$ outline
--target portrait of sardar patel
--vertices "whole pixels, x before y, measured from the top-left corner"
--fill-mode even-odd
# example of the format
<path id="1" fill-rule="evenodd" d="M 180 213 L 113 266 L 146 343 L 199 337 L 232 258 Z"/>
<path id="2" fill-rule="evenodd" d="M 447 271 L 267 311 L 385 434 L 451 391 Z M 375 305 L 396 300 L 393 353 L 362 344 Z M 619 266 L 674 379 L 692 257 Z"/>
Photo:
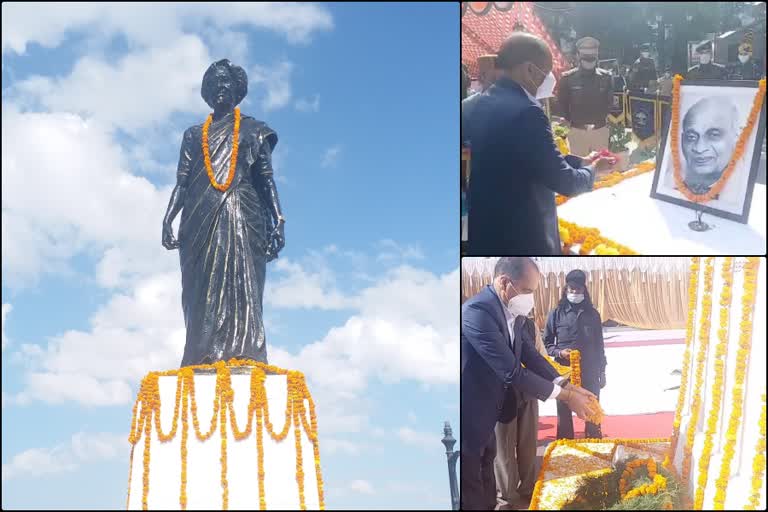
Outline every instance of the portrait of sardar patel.
<path id="1" fill-rule="evenodd" d="M 736 106 L 726 98 L 706 98 L 697 102 L 686 112 L 682 123 L 681 146 L 685 162 L 683 180 L 690 191 L 696 194 L 702 194 L 708 192 L 712 185 L 721 177 L 733 154 L 738 137 L 738 112 Z"/>

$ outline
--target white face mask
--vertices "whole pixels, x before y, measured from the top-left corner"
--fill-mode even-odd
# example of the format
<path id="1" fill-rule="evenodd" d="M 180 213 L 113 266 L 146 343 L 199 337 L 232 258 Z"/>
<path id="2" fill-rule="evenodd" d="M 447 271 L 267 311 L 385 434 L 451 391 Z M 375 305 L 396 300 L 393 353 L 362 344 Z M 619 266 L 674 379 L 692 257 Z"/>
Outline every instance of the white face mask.
<path id="1" fill-rule="evenodd" d="M 750 56 L 748 55 L 738 55 L 738 58 L 739 60 L 742 64 L 747 62 L 749 60 Z"/>
<path id="2" fill-rule="evenodd" d="M 701 54 L 700 57 L 700 63 L 705 64 L 709 64 L 711 60 L 711 54 Z"/>
<path id="3" fill-rule="evenodd" d="M 567 293 L 567 297 L 568 301 L 574 304 L 578 304 L 582 302 L 584 299 L 584 294 Z"/>
<path id="4" fill-rule="evenodd" d="M 527 316 L 533 307 L 534 305 L 534 298 L 532 293 L 527 294 L 519 294 L 509 300 L 507 307 L 511 315 L 515 317 L 518 316 Z"/>
<path id="5" fill-rule="evenodd" d="M 650 57 L 650 53 L 648 52 L 641 52 L 641 56 L 644 58 L 648 59 Z"/>

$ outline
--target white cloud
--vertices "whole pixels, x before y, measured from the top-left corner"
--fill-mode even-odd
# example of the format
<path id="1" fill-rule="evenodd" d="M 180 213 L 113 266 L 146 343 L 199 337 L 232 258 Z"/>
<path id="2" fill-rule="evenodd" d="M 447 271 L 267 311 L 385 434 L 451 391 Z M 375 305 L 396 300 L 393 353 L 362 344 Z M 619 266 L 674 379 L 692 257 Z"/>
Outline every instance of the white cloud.
<path id="1" fill-rule="evenodd" d="M 295 103 L 295 107 L 297 111 L 304 112 L 318 112 L 320 107 L 320 98 L 319 94 L 315 94 L 312 99 L 306 98 L 302 98 L 298 99 Z"/>
<path id="2" fill-rule="evenodd" d="M 321 167 L 325 168 L 332 167 L 336 166 L 341 152 L 341 146 L 336 145 L 329 148 L 324 152 L 323 157 L 321 163 Z"/>
<path id="3" fill-rule="evenodd" d="M 150 269 L 160 272 L 175 268 L 178 262 L 160 246 L 161 221 L 171 188 L 158 189 L 144 178 L 135 176 L 128 171 L 128 160 L 108 129 L 101 123 L 70 114 L 21 113 L 11 105 L 3 103 L 2 160 L 2 262 L 4 281 L 14 286 L 22 286 L 48 272 L 65 270 L 71 257 L 87 249 L 108 250 L 97 268 L 97 277 L 101 284 L 109 286 L 124 284 L 125 278 Z M 19 194 L 18 190 L 37 190 L 36 194 Z M 39 140 L 45 140 L 46 151 L 39 151 Z"/>
<path id="4" fill-rule="evenodd" d="M 303 266 L 288 259 L 278 259 L 273 266 L 273 270 L 281 273 L 281 277 L 272 281 L 268 279 L 266 283 L 265 298 L 266 302 L 277 307 L 288 308 L 316 308 L 324 310 L 346 309 L 356 305 L 352 299 L 344 296 L 335 286 L 334 278 L 327 268 L 318 268 L 313 271 L 306 270 Z"/>
<path id="5" fill-rule="evenodd" d="M 292 92 L 290 78 L 293 67 L 293 63 L 286 61 L 282 61 L 270 67 L 259 65 L 253 66 L 249 72 L 249 82 L 252 84 L 263 84 L 266 90 L 266 95 L 261 102 L 261 107 L 267 112 L 287 106 L 291 102 Z"/>
<path id="6" fill-rule="evenodd" d="M 83 462 L 105 460 L 128 455 L 129 447 L 127 436 L 122 434 L 96 433 L 87 434 L 81 432 L 73 435 L 70 441 L 62 443 L 52 448 L 34 448 L 26 450 L 13 456 L 10 462 L 2 465 L 2 480 L 26 476 L 33 477 L 76 470 Z"/>
<path id="7" fill-rule="evenodd" d="M 431 434 L 417 431 L 408 427 L 402 427 L 397 430 L 396 435 L 402 442 L 406 444 L 418 446 L 430 450 L 439 444 L 442 437 L 439 433 Z"/>
<path id="8" fill-rule="evenodd" d="M 42 9 L 38 3 L 2 3 L 2 52 L 24 53 L 28 45 L 35 42 L 47 48 L 58 47 L 70 33 L 81 31 L 90 37 L 104 38 L 122 34 L 130 43 L 141 46 L 167 43 L 181 34 L 184 28 L 198 31 L 210 26 L 222 31 L 234 26 L 245 26 L 273 31 L 282 35 L 291 43 L 306 43 L 315 32 L 333 29 L 333 21 L 331 15 L 324 7 L 311 4 L 258 2 L 246 2 L 228 3 L 224 10 L 217 2 L 201 3 L 169 3 L 121 4 L 99 3 L 51 4 Z"/>
<path id="9" fill-rule="evenodd" d="M 408 260 L 424 260 L 424 255 L 420 248 L 411 244 L 402 244 L 390 239 L 385 239 L 377 242 L 377 247 L 378 251 L 377 260 L 381 262 L 404 262 Z"/>
<path id="10" fill-rule="evenodd" d="M 374 489 L 371 483 L 365 480 L 353 480 L 348 486 L 351 491 L 361 494 L 366 494 L 371 495 L 375 493 Z"/>
<path id="11" fill-rule="evenodd" d="M 6 347 L 8 341 L 5 330 L 6 320 L 7 315 L 13 310 L 11 303 L 3 303 L 2 306 L 2 350 Z"/>
<path id="12" fill-rule="evenodd" d="M 333 455 L 337 453 L 343 453 L 349 455 L 357 455 L 360 453 L 360 449 L 359 445 L 347 440 L 331 438 L 322 438 L 322 450 L 324 454 Z"/>
<path id="13" fill-rule="evenodd" d="M 108 126 L 120 127 L 130 133 L 138 135 L 139 130 L 164 122 L 173 112 L 195 112 L 202 117 L 208 110 L 200 95 L 200 87 L 202 76 L 212 60 L 205 45 L 197 36 L 182 35 L 165 45 L 153 47 L 127 54 L 116 62 L 89 56 L 82 57 L 77 61 L 69 75 L 59 78 L 33 76 L 14 85 L 11 94 L 18 94 L 17 101 L 24 105 L 40 105 L 48 110 L 75 113 L 94 118 Z"/>

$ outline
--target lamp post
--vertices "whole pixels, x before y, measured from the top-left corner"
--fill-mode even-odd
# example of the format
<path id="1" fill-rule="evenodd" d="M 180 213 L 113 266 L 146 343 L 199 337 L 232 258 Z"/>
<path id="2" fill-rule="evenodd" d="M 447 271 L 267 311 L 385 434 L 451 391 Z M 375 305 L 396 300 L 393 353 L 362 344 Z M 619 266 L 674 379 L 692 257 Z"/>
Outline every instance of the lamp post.
<path id="1" fill-rule="evenodd" d="M 453 437 L 451 427 L 448 421 L 445 421 L 444 426 L 444 435 L 442 442 L 445 446 L 448 465 L 450 490 L 451 498 L 452 510 L 459 510 L 459 497 L 456 473 L 456 464 L 459 456 L 459 452 L 452 449 L 456 441 Z"/>

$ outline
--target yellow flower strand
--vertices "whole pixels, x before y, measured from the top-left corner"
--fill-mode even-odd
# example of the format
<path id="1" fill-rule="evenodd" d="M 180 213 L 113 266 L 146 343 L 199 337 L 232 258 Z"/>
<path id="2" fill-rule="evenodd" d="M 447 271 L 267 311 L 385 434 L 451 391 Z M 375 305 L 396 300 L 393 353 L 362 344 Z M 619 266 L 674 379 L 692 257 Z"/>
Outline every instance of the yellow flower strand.
<path id="1" fill-rule="evenodd" d="M 126 503 L 126 510 L 128 510 L 130 501 L 131 482 L 132 474 L 132 470 L 134 450 L 135 446 L 131 446 L 131 451 L 129 463 L 129 470 L 128 489 Z"/>
<path id="2" fill-rule="evenodd" d="M 212 167 L 209 148 L 208 137 L 209 126 L 212 122 L 213 114 L 209 114 L 202 128 L 202 150 L 206 169 L 209 180 L 212 186 L 219 191 L 224 192 L 229 188 L 234 178 L 239 147 L 240 108 L 235 106 L 234 113 L 233 144 L 232 152 L 227 180 L 224 184 L 219 184 L 216 180 Z"/>
<path id="3" fill-rule="evenodd" d="M 181 454 L 182 476 L 179 502 L 182 509 L 187 506 L 186 486 L 188 419 L 190 402 L 195 433 L 199 440 L 204 441 L 213 436 L 218 418 L 222 444 L 221 467 L 223 508 L 228 509 L 226 414 L 230 410 L 230 421 L 234 437 L 240 441 L 252 433 L 253 414 L 256 415 L 257 432 L 259 495 L 259 509 L 266 509 L 264 486 L 263 441 L 263 428 L 267 423 L 267 429 L 272 437 L 278 441 L 286 437 L 291 424 L 294 424 L 297 447 L 297 468 L 296 477 L 299 488 L 300 505 L 305 509 L 303 461 L 301 450 L 301 430 L 305 431 L 312 442 L 315 461 L 315 468 L 320 509 L 324 511 L 324 493 L 320 466 L 319 445 L 315 407 L 302 372 L 286 370 L 254 361 L 233 359 L 227 362 L 220 361 L 212 365 L 198 365 L 162 372 L 151 372 L 143 379 L 137 399 L 134 405 L 129 442 L 135 446 L 143 434 L 145 442 L 144 459 L 144 480 L 142 506 L 146 510 L 149 484 L 150 437 L 153 423 L 159 438 L 170 440 L 176 435 L 179 415 L 182 423 L 182 441 Z M 195 400 L 194 373 L 196 369 L 216 370 L 216 389 L 213 406 L 214 410 L 210 432 L 204 434 L 200 432 Z M 282 433 L 276 434 L 268 421 L 268 404 L 265 387 L 266 372 L 287 376 L 288 388 L 285 426 Z M 230 367 L 251 366 L 251 393 L 248 409 L 249 415 L 245 432 L 238 429 L 234 411 Z M 178 380 L 173 425 L 169 434 L 163 433 L 158 419 L 160 415 L 159 376 L 176 376 Z M 304 400 L 309 403 L 309 424 L 307 420 Z M 129 474 L 129 497 L 130 493 L 130 478 Z"/>
<path id="4" fill-rule="evenodd" d="M 692 455 L 694 436 L 701 410 L 702 401 L 701 396 L 704 377 L 704 368 L 709 345 L 711 322 L 713 275 L 714 270 L 713 257 L 707 257 L 705 261 L 703 294 L 701 310 L 701 319 L 699 335 L 699 343 L 696 362 L 694 387 L 692 395 L 691 414 L 687 427 L 686 442 L 683 449 L 683 457 L 681 478 L 683 486 L 687 486 L 690 476 L 690 467 Z"/>
<path id="5" fill-rule="evenodd" d="M 724 378 L 724 361 L 728 340 L 730 309 L 732 294 L 732 287 L 733 273 L 732 269 L 733 257 L 726 257 L 723 262 L 721 273 L 723 283 L 720 300 L 720 326 L 718 330 L 718 342 L 715 348 L 715 372 L 712 389 L 712 402 L 709 412 L 704 444 L 699 461 L 699 467 L 698 486 L 695 493 L 694 508 L 700 511 L 703 507 L 704 494 L 708 479 L 708 471 L 713 445 L 713 440 L 716 430 L 722 404 L 722 397 Z"/>
<path id="6" fill-rule="evenodd" d="M 755 450 L 753 462 L 752 491 L 748 502 L 743 509 L 748 510 L 755 510 L 759 505 L 761 495 L 763 492 L 763 483 L 766 467 L 766 458 L 765 454 L 766 446 L 766 395 L 764 391 L 762 395 L 762 408 L 759 423 L 760 433 Z"/>
<path id="7" fill-rule="evenodd" d="M 760 261 L 760 257 L 749 257 L 744 268 L 744 281 L 742 299 L 742 319 L 740 323 L 740 331 L 739 347 L 736 358 L 735 380 L 732 392 L 732 407 L 729 419 L 720 473 L 715 483 L 714 510 L 723 510 L 726 496 L 728 481 L 730 477 L 731 463 L 734 455 L 738 429 L 743 409 L 743 389 L 752 338 L 752 328 L 757 276 Z"/>
<path id="8" fill-rule="evenodd" d="M 182 510 L 186 510 L 187 500 L 186 488 L 187 486 L 187 446 L 189 426 L 188 421 L 188 412 L 189 392 L 191 388 L 190 382 L 194 379 L 194 372 L 186 368 L 182 368 L 179 375 L 179 380 L 183 382 L 182 401 L 182 427 L 181 450 L 181 474 L 180 505 Z"/>
<path id="9" fill-rule="evenodd" d="M 669 452 L 662 465 L 667 469 L 670 469 L 675 456 L 676 448 L 679 437 L 679 429 L 681 421 L 681 416 L 687 389 L 688 376 L 690 367 L 690 356 L 693 337 L 698 288 L 698 277 L 700 266 L 700 258 L 696 257 L 691 257 L 690 273 L 688 289 L 689 298 L 688 303 L 688 314 L 686 328 L 686 346 L 683 358 L 683 365 L 677 405 L 673 422 L 673 431 L 670 445 Z"/>
<path id="10" fill-rule="evenodd" d="M 572 370 L 571 377 L 571 383 L 575 386 L 581 386 L 581 375 L 580 358 L 580 354 L 579 350 L 572 350 L 570 353 L 570 365 Z"/>

